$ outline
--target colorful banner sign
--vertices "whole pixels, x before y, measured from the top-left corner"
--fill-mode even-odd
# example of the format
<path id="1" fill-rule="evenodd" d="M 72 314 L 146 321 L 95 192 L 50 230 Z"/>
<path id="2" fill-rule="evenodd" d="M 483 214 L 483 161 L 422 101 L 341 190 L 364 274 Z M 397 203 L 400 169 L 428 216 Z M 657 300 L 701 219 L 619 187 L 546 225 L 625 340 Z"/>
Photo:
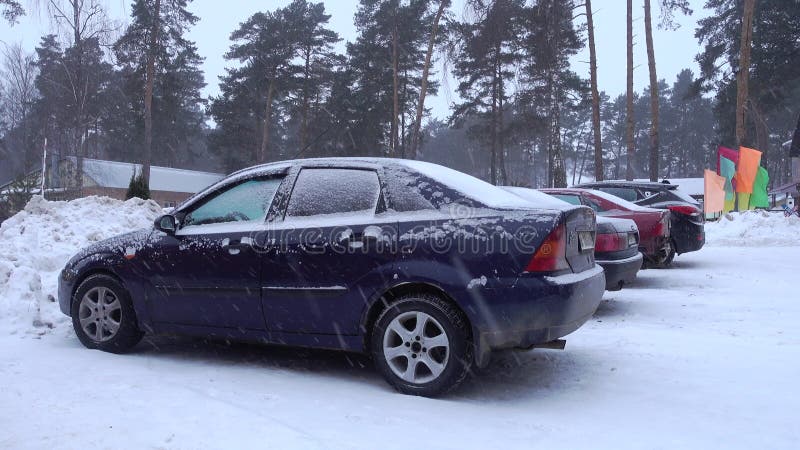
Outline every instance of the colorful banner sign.
<path id="1" fill-rule="evenodd" d="M 706 169 L 704 172 L 704 211 L 706 215 L 711 214 L 720 213 L 724 210 L 725 198 L 726 194 L 725 190 L 726 178 L 719 175 L 710 170 Z"/>
<path id="2" fill-rule="evenodd" d="M 761 160 L 762 152 L 746 147 L 740 147 L 739 154 L 739 159 L 736 165 L 737 169 L 735 178 L 736 182 L 735 189 L 737 193 L 741 193 L 752 194 L 755 180 Z M 742 205 L 740 202 L 740 210 Z M 749 203 L 745 203 L 747 206 Z"/>

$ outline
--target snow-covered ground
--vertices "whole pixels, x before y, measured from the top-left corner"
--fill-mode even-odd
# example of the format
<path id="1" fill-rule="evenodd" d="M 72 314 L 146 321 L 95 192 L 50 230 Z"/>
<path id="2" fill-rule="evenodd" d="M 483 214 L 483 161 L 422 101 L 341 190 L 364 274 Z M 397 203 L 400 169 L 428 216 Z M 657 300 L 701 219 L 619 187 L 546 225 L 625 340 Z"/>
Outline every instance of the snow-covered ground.
<path id="1" fill-rule="evenodd" d="M 61 253 L 69 257 L 66 245 L 53 247 L 48 237 L 60 232 L 62 241 L 83 245 L 91 241 L 77 228 L 125 227 L 95 207 L 84 206 L 97 220 L 68 216 L 69 205 L 40 204 L 42 211 L 28 211 L 29 217 L 9 219 L 0 232 L 0 448 L 302 448 L 325 449 L 354 448 L 606 448 L 798 448 L 800 431 L 795 424 L 800 405 L 800 355 L 798 273 L 800 254 L 800 220 L 742 214 L 707 226 L 709 245 L 700 252 L 679 256 L 671 270 L 643 270 L 636 285 L 606 296 L 594 319 L 569 337 L 566 351 L 509 352 L 496 357 L 490 367 L 451 396 L 436 400 L 394 394 L 364 357 L 342 353 L 216 343 L 174 338 L 148 338 L 132 354 L 116 355 L 83 349 L 67 323 L 56 319 L 57 305 L 48 301 Z M 141 215 L 129 225 L 147 224 L 158 211 L 152 204 L 116 203 L 117 215 Z M 25 246 L 15 233 L 21 226 L 38 239 Z M 766 234 L 771 239 L 752 246 L 742 245 L 737 236 L 759 239 Z M 53 225 L 62 218 L 68 222 L 83 220 L 83 225 Z"/>

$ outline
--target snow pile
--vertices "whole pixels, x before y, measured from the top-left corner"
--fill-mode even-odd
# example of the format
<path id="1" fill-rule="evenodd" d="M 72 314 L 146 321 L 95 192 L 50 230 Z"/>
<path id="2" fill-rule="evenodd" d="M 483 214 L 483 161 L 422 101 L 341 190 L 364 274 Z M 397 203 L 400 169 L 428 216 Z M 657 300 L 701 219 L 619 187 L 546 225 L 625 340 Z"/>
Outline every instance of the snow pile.
<path id="1" fill-rule="evenodd" d="M 57 294 L 58 274 L 69 259 L 81 249 L 96 242 L 130 231 L 151 226 L 154 220 L 162 211 L 157 203 L 136 198 L 124 202 L 106 197 L 93 196 L 66 202 L 50 202 L 36 195 L 22 211 L 5 221 L 0 228 L 0 323 L 10 326 L 11 332 L 29 330 L 32 325 L 44 331 L 68 320 L 58 309 Z"/>
<path id="2" fill-rule="evenodd" d="M 755 246 L 759 247 L 768 246 L 800 246 L 800 218 L 796 216 L 785 217 L 784 214 L 764 211 L 745 211 L 728 213 L 715 222 L 707 222 L 705 227 L 707 244 L 713 246 L 727 246 L 744 247 Z"/>

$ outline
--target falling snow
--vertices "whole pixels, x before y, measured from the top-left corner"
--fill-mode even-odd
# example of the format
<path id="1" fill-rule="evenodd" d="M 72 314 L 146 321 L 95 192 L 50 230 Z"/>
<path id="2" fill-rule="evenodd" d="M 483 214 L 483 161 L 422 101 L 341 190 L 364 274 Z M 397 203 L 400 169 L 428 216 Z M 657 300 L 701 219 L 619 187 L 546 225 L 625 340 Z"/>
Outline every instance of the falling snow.
<path id="1" fill-rule="evenodd" d="M 541 350 L 502 353 L 451 396 L 438 400 L 397 395 L 386 385 L 366 357 L 344 353 L 220 343 L 162 337 L 148 338 L 130 354 L 116 355 L 83 349 L 54 301 L 56 275 L 67 259 L 81 248 L 115 234 L 148 226 L 161 211 L 154 202 L 87 199 L 64 204 L 35 200 L 0 229 L 0 448 L 214 448 L 407 449 L 411 442 L 424 442 L 425 447 L 451 449 L 478 448 L 795 448 L 800 437 L 795 418 L 800 405 L 796 384 L 800 371 L 800 343 L 796 331 L 800 309 L 796 284 L 800 237 L 797 219 L 747 213 L 707 225 L 708 246 L 699 252 L 678 256 L 671 270 L 643 270 L 634 285 L 606 295 L 593 319 L 569 337 L 565 351 Z"/>

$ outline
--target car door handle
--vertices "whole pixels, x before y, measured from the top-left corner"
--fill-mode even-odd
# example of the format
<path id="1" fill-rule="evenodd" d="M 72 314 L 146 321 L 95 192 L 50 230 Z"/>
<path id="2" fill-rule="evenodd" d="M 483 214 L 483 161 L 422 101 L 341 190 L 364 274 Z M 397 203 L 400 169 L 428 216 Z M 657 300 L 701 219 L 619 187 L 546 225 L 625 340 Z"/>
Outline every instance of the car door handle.
<path id="1" fill-rule="evenodd" d="M 239 255 L 242 249 L 253 244 L 252 239 L 248 237 L 244 237 L 240 239 L 231 239 L 227 238 L 223 239 L 222 244 L 222 249 L 227 251 L 231 255 Z"/>
<path id="2" fill-rule="evenodd" d="M 362 248 L 366 245 L 369 245 L 377 242 L 378 238 L 377 236 L 371 234 L 355 233 L 344 233 L 339 236 L 338 243 L 342 246 L 347 246 L 353 249 L 358 249 Z"/>

